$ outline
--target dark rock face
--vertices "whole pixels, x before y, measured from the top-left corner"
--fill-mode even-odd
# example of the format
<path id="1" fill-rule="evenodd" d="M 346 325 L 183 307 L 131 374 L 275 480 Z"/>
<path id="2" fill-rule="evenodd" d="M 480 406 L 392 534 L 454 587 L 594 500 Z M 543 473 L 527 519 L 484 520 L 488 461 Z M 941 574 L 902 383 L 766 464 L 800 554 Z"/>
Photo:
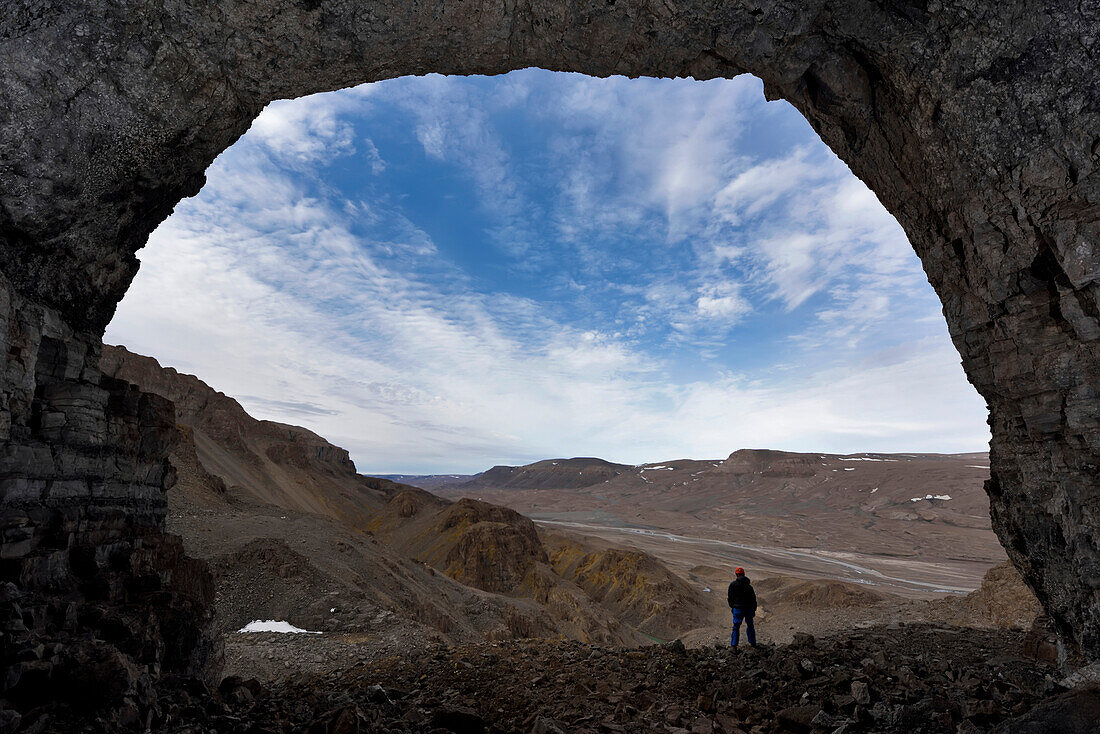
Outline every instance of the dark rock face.
<path id="1" fill-rule="evenodd" d="M 214 588 L 203 564 L 185 557 L 180 539 L 164 533 L 165 490 L 176 480 L 165 457 L 177 437 L 172 404 L 98 372 L 99 340 L 74 332 L 52 311 L 24 300 L 0 275 L 0 372 L 4 401 L 0 408 L 0 643 L 0 694 L 21 711 L 49 700 L 70 704 L 74 710 L 95 710 L 105 703 L 118 706 L 119 726 L 139 726 L 153 704 L 151 683 L 160 673 L 203 674 L 213 652 L 204 635 Z"/>
<path id="2" fill-rule="evenodd" d="M 595 0 L 440 3 L 258 0 L 247 4 L 102 0 L 74 3 L 28 0 L 5 7 L 0 32 L 0 266 L 11 287 L 2 378 L 3 509 L 4 559 L 5 576 L 26 590 L 55 582 L 44 527 L 65 527 L 65 512 L 91 515 L 96 549 L 115 542 L 130 548 L 144 532 L 160 537 L 161 439 L 141 421 L 153 402 L 98 381 L 89 354 L 137 268 L 134 253 L 180 198 L 196 193 L 211 160 L 239 137 L 266 102 L 407 73 L 499 73 L 529 65 L 594 74 L 728 76 L 750 71 L 762 77 L 769 95 L 790 100 L 903 224 L 939 297 L 968 376 L 990 405 L 992 430 L 990 491 L 995 529 L 1060 632 L 1094 657 L 1100 655 L 1100 400 L 1100 286 L 1100 76 L 1095 73 L 1100 6 L 1073 2 L 807 1 L 653 2 Z M 125 457 L 119 462 L 64 464 L 80 442 L 94 442 L 100 455 Z"/>
<path id="3" fill-rule="evenodd" d="M 1008 722 L 996 730 L 998 734 L 1038 734 L 1055 731 L 1061 734 L 1087 734 L 1096 730 L 1097 723 L 1100 719 L 1100 686 L 1094 685 L 1065 693 L 1040 705 L 1019 720 Z"/>

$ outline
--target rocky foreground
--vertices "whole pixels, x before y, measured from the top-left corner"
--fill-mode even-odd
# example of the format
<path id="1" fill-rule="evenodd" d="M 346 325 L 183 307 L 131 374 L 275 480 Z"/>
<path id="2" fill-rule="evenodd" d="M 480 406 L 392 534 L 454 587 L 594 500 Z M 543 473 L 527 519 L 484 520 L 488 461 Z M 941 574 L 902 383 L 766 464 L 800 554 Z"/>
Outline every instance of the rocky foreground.
<path id="1" fill-rule="evenodd" d="M 205 732 L 347 734 L 358 732 L 529 732 L 536 734 L 658 731 L 697 734 L 739 734 L 893 732 L 1094 732 L 1100 717 L 1100 687 L 1065 690 L 1071 683 L 1052 664 L 1036 660 L 1034 639 L 1021 632 L 990 631 L 922 625 L 892 625 L 817 640 L 804 634 L 791 645 L 733 649 L 719 645 L 690 651 L 677 642 L 637 649 L 609 648 L 573 642 L 524 640 L 454 647 L 434 645 L 400 656 L 364 662 L 336 676 L 303 675 L 287 683 L 262 684 L 229 676 L 214 690 L 196 681 L 177 681 L 162 693 L 158 714 L 147 723 L 155 730 L 181 733 Z M 56 709 L 38 721 L 22 721 L 29 731 L 111 731 L 115 722 L 56 716 Z"/>

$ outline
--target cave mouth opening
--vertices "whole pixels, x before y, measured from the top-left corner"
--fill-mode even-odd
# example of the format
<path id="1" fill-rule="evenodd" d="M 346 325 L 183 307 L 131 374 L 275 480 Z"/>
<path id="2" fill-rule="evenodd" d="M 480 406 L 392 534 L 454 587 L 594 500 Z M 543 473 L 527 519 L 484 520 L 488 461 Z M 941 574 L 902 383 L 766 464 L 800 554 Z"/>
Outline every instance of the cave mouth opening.
<path id="1" fill-rule="evenodd" d="M 988 442 L 985 405 L 966 381 L 946 333 L 938 301 L 901 227 L 789 103 L 765 101 L 760 80 L 749 75 L 713 80 L 600 78 L 528 68 L 496 77 L 407 77 L 271 104 L 207 172 L 207 185 L 159 227 L 139 254 L 143 264 L 104 337 L 201 376 L 260 416 L 303 425 L 349 449 L 364 473 L 446 473 L 557 456 L 598 455 L 638 464 L 674 456 L 714 458 L 746 446 L 839 453 L 981 451 Z"/>
<path id="2" fill-rule="evenodd" d="M 1093 659 L 1100 655 L 1100 579 L 1097 575 L 1095 466 L 1100 465 L 1100 425 L 1096 231 L 1100 183 L 1094 131 L 1100 128 L 1100 100 L 1092 48 L 1084 41 L 1098 24 L 1076 3 L 728 4 L 716 9 L 690 3 L 561 5 L 449 4 L 272 3 L 261 0 L 226 12 L 220 4 L 107 4 L 101 14 L 73 4 L 13 13 L 0 21 L 0 85 L 16 104 L 0 106 L 0 177 L 0 314 L 6 321 L 0 429 L 4 452 L 5 618 L 21 617 L 19 607 L 60 612 L 27 614 L 21 640 L 42 639 L 51 655 L 77 639 L 115 640 L 127 628 L 133 634 L 107 651 L 163 672 L 200 668 L 207 649 L 202 632 L 210 606 L 196 570 L 164 531 L 171 407 L 97 374 L 101 334 L 137 269 L 134 253 L 180 200 L 199 191 L 209 164 L 238 138 L 268 102 L 409 73 L 496 73 L 532 66 L 588 73 L 717 78 L 753 71 L 763 78 L 769 97 L 789 100 L 902 223 L 938 296 L 968 378 L 990 405 L 991 518 L 1003 545 L 1063 637 Z M 93 552 L 72 558 L 76 545 Z"/>

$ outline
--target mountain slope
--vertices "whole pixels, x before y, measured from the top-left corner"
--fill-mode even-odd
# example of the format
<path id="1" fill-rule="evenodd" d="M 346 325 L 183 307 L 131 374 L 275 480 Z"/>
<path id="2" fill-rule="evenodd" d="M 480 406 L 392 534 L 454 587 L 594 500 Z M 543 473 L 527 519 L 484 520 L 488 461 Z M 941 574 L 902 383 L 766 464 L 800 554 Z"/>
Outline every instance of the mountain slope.
<path id="1" fill-rule="evenodd" d="M 376 537 L 467 585 L 508 596 L 535 599 L 577 639 L 612 639 L 638 643 L 653 637 L 668 638 L 707 623 L 710 617 L 709 605 L 698 590 L 692 588 L 651 555 L 625 549 L 600 547 L 572 534 L 541 530 L 529 519 L 512 510 L 471 499 L 448 503 L 419 490 L 404 490 L 374 516 L 367 526 Z"/>
<path id="2" fill-rule="evenodd" d="M 106 374 L 139 385 L 143 390 L 163 396 L 176 404 L 177 422 L 187 429 L 194 452 L 193 460 L 184 461 L 209 485 L 210 479 L 202 473 L 219 478 L 230 494 L 296 511 L 325 515 L 358 526 L 364 522 L 372 510 L 387 502 L 391 483 L 371 482 L 358 475 L 347 451 L 301 427 L 256 419 L 249 415 L 236 400 L 216 391 L 196 377 L 180 373 L 169 367 L 161 367 L 156 360 L 129 352 L 124 347 L 104 346 L 100 369 Z"/>
<path id="3" fill-rule="evenodd" d="M 169 528 L 183 536 L 190 552 L 211 562 L 217 580 L 219 625 L 228 632 L 256 618 L 290 619 L 303 628 L 372 635 L 384 639 L 464 641 L 524 636 L 563 637 L 608 643 L 640 643 L 658 632 L 672 636 L 702 622 L 708 616 L 703 598 L 683 584 L 677 590 L 676 616 L 662 616 L 660 603 L 645 617 L 625 612 L 619 599 L 592 592 L 555 570 L 533 522 L 508 508 L 473 501 L 453 502 L 387 479 L 359 476 L 346 451 L 303 428 L 251 418 L 235 400 L 213 390 L 196 377 L 185 375 L 119 347 L 105 347 L 101 369 L 175 402 L 180 439 L 170 458 L 180 479 L 169 495 Z M 667 588 L 675 575 L 654 558 L 645 558 L 635 579 L 655 593 Z M 635 631 L 630 620 L 645 622 L 648 632 Z"/>
<path id="4" fill-rule="evenodd" d="M 522 466 L 496 466 L 457 486 L 473 488 L 489 487 L 505 489 L 538 489 L 548 487 L 571 489 L 579 489 L 606 482 L 633 468 L 627 465 L 616 464 L 597 458 L 574 458 L 568 459 L 545 460 Z"/>

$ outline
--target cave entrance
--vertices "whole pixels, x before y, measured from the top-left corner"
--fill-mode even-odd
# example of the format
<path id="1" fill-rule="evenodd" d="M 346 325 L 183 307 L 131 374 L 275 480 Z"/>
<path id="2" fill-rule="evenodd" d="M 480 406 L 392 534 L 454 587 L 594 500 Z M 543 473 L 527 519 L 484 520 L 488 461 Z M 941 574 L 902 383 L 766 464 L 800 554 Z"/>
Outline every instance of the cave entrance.
<path id="1" fill-rule="evenodd" d="M 1001 541 L 1062 634 L 1094 658 L 1100 653 L 1100 586 L 1095 467 L 1100 465 L 1100 327 L 1096 246 L 1100 184 L 1095 130 L 1100 129 L 1100 96 L 1090 39 L 1099 21 L 1078 3 L 731 3 L 716 8 L 689 3 L 449 4 L 276 3 L 262 0 L 226 10 L 221 4 L 105 4 L 96 14 L 75 3 L 9 13 L 0 22 L 0 86 L 12 103 L 0 106 L 0 269 L 0 307 L 7 324 L 0 436 L 4 441 L 5 577 L 41 601 L 77 589 L 66 549 L 81 542 L 94 550 L 105 579 L 85 601 L 122 607 L 156 557 L 170 567 L 181 563 L 175 552 L 104 553 L 106 537 L 132 549 L 163 541 L 164 444 L 132 437 L 141 426 L 169 427 L 170 409 L 95 376 L 100 337 L 136 271 L 135 253 L 180 200 L 199 191 L 210 162 L 236 140 L 268 102 L 409 74 L 495 74 L 530 66 L 585 74 L 711 78 L 758 73 L 769 96 L 789 100 L 902 224 L 938 296 L 966 374 L 990 407 L 992 519 Z M 65 358 L 40 370 L 34 362 L 45 339 L 54 341 L 42 354 Z M 168 633 L 138 624 L 151 640 Z"/>

